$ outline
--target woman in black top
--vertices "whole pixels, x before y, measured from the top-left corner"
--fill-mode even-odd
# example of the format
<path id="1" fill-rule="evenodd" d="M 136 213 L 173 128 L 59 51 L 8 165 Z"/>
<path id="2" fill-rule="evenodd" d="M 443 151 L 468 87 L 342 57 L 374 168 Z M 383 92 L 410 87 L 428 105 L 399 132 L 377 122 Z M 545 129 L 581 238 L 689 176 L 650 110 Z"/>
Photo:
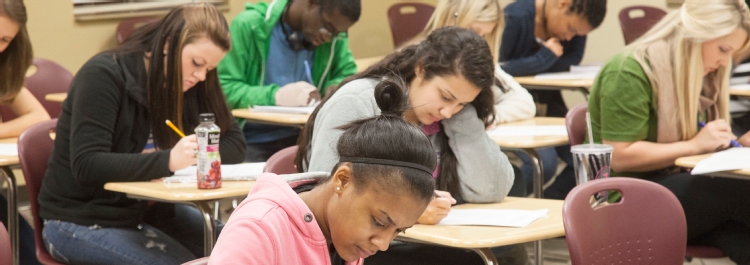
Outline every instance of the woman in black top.
<path id="1" fill-rule="evenodd" d="M 57 261 L 73 264 L 179 264 L 202 255 L 202 220 L 197 210 L 183 205 L 159 204 L 147 206 L 147 202 L 127 198 L 125 194 L 103 190 L 103 185 L 108 182 L 147 181 L 167 176 L 172 172 L 195 164 L 196 135 L 181 138 L 165 125 L 163 121 L 170 119 L 184 132 L 192 132 L 198 124 L 199 113 L 213 112 L 221 129 L 220 153 L 224 163 L 238 163 L 243 161 L 245 152 L 244 138 L 228 109 L 214 68 L 230 48 L 231 41 L 226 20 L 211 4 L 200 3 L 178 7 L 159 21 L 140 28 L 118 48 L 94 56 L 79 71 L 73 81 L 58 122 L 55 146 L 39 195 L 40 216 L 46 220 L 43 233 L 47 249 Z"/>

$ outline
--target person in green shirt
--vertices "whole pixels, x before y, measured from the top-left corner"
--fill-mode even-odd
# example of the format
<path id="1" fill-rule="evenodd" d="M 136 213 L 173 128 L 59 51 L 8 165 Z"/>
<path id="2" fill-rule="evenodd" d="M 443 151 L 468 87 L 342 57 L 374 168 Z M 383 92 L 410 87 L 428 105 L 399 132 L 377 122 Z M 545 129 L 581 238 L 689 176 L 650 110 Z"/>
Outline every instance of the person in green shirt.
<path id="1" fill-rule="evenodd" d="M 750 182 L 744 180 L 693 175 L 683 169 L 674 167 L 674 161 L 680 157 L 708 153 L 727 148 L 735 137 L 732 133 L 728 121 L 728 92 L 731 56 L 749 48 L 750 12 L 743 0 L 686 0 L 682 7 L 670 13 L 643 36 L 607 62 L 597 77 L 591 92 L 589 104 L 594 141 L 612 145 L 614 149 L 611 166 L 613 175 L 643 178 L 659 183 L 674 193 L 681 203 L 687 220 L 689 244 L 716 246 L 736 264 L 750 264 L 750 192 Z M 750 145 L 750 133 L 739 139 L 744 145 Z M 705 126 L 701 128 L 699 122 L 704 122 Z"/>
<path id="2" fill-rule="evenodd" d="M 246 10 L 235 17 L 230 26 L 232 41 L 232 48 L 218 66 L 219 78 L 231 109 L 249 108 L 256 105 L 283 106 L 306 106 L 320 98 L 329 87 L 338 85 L 342 80 L 356 72 L 356 65 L 348 45 L 348 38 L 346 32 L 359 18 L 361 11 L 360 0 L 279 0 L 269 3 L 263 2 L 246 4 Z M 245 161 L 252 162 L 264 161 L 278 150 L 295 144 L 300 130 L 292 127 L 264 125 L 247 123 L 243 129 L 248 147 Z"/>

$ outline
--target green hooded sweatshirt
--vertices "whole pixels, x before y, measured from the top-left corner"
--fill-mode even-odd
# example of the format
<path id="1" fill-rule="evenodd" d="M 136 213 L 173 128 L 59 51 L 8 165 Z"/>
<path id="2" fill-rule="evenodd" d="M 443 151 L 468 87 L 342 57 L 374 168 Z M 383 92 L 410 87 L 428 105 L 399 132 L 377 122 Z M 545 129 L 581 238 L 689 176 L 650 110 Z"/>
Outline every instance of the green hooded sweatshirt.
<path id="1" fill-rule="evenodd" d="M 230 31 L 232 39 L 232 48 L 218 65 L 218 71 L 220 82 L 229 104 L 232 109 L 245 108 L 256 105 L 276 105 L 274 95 L 279 88 L 277 84 L 263 85 L 266 74 L 266 65 L 268 58 L 271 34 L 274 26 L 279 22 L 288 0 L 277 0 L 270 3 L 261 2 L 256 4 L 246 3 L 246 10 L 235 17 L 230 26 Z M 322 96 L 329 86 L 337 85 L 347 77 L 356 73 L 356 65 L 348 45 L 348 37 L 344 34 L 340 34 L 330 42 L 322 44 L 315 49 L 313 61 L 311 68 L 314 84 Z"/>

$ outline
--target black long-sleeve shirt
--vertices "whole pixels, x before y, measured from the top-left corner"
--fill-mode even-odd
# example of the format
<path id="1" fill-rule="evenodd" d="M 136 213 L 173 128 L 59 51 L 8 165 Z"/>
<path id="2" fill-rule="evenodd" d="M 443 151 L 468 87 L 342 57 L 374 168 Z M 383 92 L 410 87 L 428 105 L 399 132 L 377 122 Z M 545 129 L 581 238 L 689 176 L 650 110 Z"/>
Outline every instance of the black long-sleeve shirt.
<path id="1" fill-rule="evenodd" d="M 146 208 L 145 202 L 126 198 L 125 194 L 103 190 L 104 183 L 111 182 L 146 181 L 170 175 L 169 167 L 170 149 L 160 150 L 146 154 L 142 153 L 151 132 L 146 87 L 143 53 L 121 55 L 105 52 L 95 56 L 86 63 L 75 76 L 57 124 L 54 150 L 50 158 L 39 196 L 40 216 L 46 219 L 61 220 L 87 226 L 96 224 L 105 227 L 136 227 L 143 219 Z M 246 147 L 243 135 L 235 121 L 231 128 L 221 128 L 220 154 L 223 163 L 238 163 L 243 161 Z"/>

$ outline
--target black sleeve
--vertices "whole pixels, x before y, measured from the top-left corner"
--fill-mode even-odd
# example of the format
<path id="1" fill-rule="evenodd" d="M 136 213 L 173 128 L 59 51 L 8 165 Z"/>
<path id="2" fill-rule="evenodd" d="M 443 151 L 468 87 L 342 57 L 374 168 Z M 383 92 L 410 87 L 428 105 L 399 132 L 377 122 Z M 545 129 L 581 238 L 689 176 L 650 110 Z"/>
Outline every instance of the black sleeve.
<path id="1" fill-rule="evenodd" d="M 230 126 L 220 140 L 220 152 L 222 164 L 233 164 L 242 163 L 244 160 L 246 152 L 246 144 L 243 132 L 241 131 L 236 119 L 232 118 L 232 126 Z"/>
<path id="2" fill-rule="evenodd" d="M 165 150 L 147 154 L 137 153 L 112 153 L 116 124 L 124 114 L 119 113 L 123 102 L 125 80 L 120 66 L 111 55 L 101 54 L 93 58 L 80 69 L 71 85 L 72 109 L 71 114 L 70 149 L 71 167 L 74 177 L 80 184 L 99 185 L 110 182 L 145 181 L 169 175 L 169 150 Z"/>

